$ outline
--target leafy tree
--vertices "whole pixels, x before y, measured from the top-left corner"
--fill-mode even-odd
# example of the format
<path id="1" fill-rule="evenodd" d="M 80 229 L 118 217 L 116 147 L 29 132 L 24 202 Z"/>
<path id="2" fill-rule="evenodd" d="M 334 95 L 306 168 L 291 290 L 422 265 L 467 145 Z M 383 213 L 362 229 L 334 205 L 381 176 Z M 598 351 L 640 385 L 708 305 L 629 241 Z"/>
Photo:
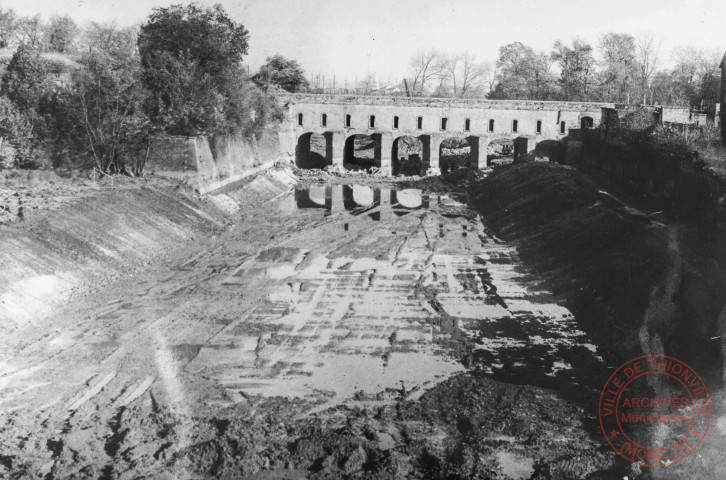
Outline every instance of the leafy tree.
<path id="1" fill-rule="evenodd" d="M 536 52 L 530 47 L 519 42 L 515 42 L 499 48 L 499 57 L 496 63 L 497 74 L 495 88 L 489 93 L 488 97 L 494 99 L 522 99 L 545 100 L 551 99 L 555 94 L 555 79 L 551 72 L 551 61 L 548 55 Z"/>
<path id="2" fill-rule="evenodd" d="M 280 55 L 275 55 L 266 59 L 265 65 L 261 66 L 260 71 L 251 78 L 258 86 L 265 88 L 269 85 L 274 85 L 290 92 L 296 92 L 308 86 L 304 73 L 298 62 L 292 59 L 287 59 Z"/>
<path id="3" fill-rule="evenodd" d="M 4 168 L 21 167 L 27 166 L 30 161 L 31 142 L 29 137 L 31 129 L 31 125 L 26 116 L 18 110 L 11 100 L 4 96 L 0 96 L 0 167 Z"/>
<path id="4" fill-rule="evenodd" d="M 578 101 L 589 100 L 592 93 L 593 81 L 592 77 L 595 63 L 592 53 L 592 47 L 587 43 L 578 39 L 572 41 L 572 46 L 568 46 L 559 41 L 554 44 L 552 55 L 552 59 L 560 65 L 561 71 L 559 82 L 561 89 L 561 94 L 563 99 L 569 101 Z"/>
<path id="5" fill-rule="evenodd" d="M 45 30 L 45 46 L 47 50 L 62 53 L 68 53 L 72 51 L 74 42 L 78 34 L 79 30 L 74 21 L 69 16 L 62 16 L 54 15 L 50 20 Z"/>
<path id="6" fill-rule="evenodd" d="M 55 122 L 59 135 L 59 149 L 70 151 L 74 155 L 86 159 L 100 171 L 106 173 L 129 172 L 130 164 L 132 173 L 141 173 L 137 160 L 140 152 L 155 132 L 143 110 L 143 103 L 147 94 L 143 87 L 141 65 L 135 49 L 131 43 L 130 49 L 105 51 L 84 44 L 84 52 L 79 59 L 81 67 L 72 71 L 71 86 L 58 94 Z M 106 39 L 117 45 L 123 45 L 129 31 L 123 29 L 117 30 L 105 29 Z"/>
<path id="7" fill-rule="evenodd" d="M 13 9 L 3 9 L 0 5 L 0 48 L 5 48 L 9 46 L 16 34 L 17 24 L 16 25 L 17 17 Z"/>
<path id="8" fill-rule="evenodd" d="M 244 82 L 241 62 L 248 49 L 248 32 L 243 26 L 231 20 L 220 4 L 210 8 L 203 8 L 196 3 L 187 5 L 174 5 L 167 8 L 156 8 L 139 31 L 138 46 L 143 68 L 142 79 L 150 94 L 147 104 L 147 110 L 153 122 L 165 128 L 168 133 L 179 134 L 219 133 L 231 131 L 238 127 L 236 121 L 250 112 L 235 111 L 240 103 L 226 101 L 238 96 Z"/>
<path id="9" fill-rule="evenodd" d="M 605 101 L 625 103 L 633 92 L 636 75 L 635 38 L 627 34 L 609 33 L 601 38 L 598 46 L 598 50 L 602 59 L 600 77 L 601 99 Z"/>
<path id="10" fill-rule="evenodd" d="M 21 45 L 14 54 L 9 63 L 0 83 L 0 95 L 6 96 L 29 120 L 33 129 L 37 133 L 42 131 L 45 127 L 45 116 L 50 110 L 49 100 L 55 90 L 55 86 L 48 74 L 47 64 L 41 57 L 38 51 L 30 47 Z"/>

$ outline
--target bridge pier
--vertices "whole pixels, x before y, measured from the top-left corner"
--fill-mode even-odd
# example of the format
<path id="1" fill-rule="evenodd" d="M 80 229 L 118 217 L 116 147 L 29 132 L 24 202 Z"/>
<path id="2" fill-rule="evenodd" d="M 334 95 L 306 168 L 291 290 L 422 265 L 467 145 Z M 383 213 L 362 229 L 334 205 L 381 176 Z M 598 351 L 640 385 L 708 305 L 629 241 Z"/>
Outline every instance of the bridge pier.
<path id="1" fill-rule="evenodd" d="M 436 134 L 432 134 L 428 135 L 423 135 L 419 137 L 423 145 L 422 166 L 423 173 L 428 176 L 441 174 L 440 165 L 440 146 L 443 139 L 442 137 Z"/>
<path id="2" fill-rule="evenodd" d="M 476 169 L 485 169 L 488 165 L 487 154 L 489 142 L 488 137 L 475 135 L 467 138 L 467 140 L 470 146 L 470 167 Z"/>
<path id="3" fill-rule="evenodd" d="M 326 132 L 324 135 L 326 139 L 326 159 L 331 165 L 343 168 L 344 162 L 345 138 L 345 134 L 342 132 Z"/>
<path id="4" fill-rule="evenodd" d="M 391 157 L 393 145 L 393 137 L 392 133 L 385 132 L 375 135 L 375 159 L 379 161 L 382 172 L 387 176 L 392 176 L 392 159 Z"/>

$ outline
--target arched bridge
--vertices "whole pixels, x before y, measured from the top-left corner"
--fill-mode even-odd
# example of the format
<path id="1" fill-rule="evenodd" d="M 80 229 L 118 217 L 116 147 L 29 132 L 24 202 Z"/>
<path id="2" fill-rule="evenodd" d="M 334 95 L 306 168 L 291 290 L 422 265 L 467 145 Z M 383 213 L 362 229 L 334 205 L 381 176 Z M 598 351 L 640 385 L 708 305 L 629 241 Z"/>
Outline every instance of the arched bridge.
<path id="1" fill-rule="evenodd" d="M 294 155 L 299 167 L 322 167 L 335 164 L 349 168 L 379 167 L 389 175 L 399 172 L 437 174 L 447 167 L 444 157 L 456 159 L 457 152 L 467 146 L 469 166 L 476 168 L 487 167 L 487 147 L 491 141 L 511 140 L 523 136 L 533 139 L 532 145 L 545 141 L 557 143 L 568 136 L 570 129 L 591 128 L 600 125 L 601 109 L 613 105 L 604 103 L 507 100 L 452 99 L 292 94 L 283 98 L 286 116 L 281 134 L 282 150 Z"/>

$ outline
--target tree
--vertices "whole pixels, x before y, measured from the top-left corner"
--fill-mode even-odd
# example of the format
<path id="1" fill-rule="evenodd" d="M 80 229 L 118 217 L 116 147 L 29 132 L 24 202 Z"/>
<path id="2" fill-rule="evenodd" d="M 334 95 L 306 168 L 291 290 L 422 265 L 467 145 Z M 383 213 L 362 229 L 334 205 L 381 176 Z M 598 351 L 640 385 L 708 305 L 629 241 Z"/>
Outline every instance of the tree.
<path id="1" fill-rule="evenodd" d="M 69 16 L 62 16 L 54 15 L 50 20 L 45 30 L 45 45 L 47 50 L 62 53 L 70 53 L 73 48 L 73 44 L 78 34 L 78 28 L 74 21 Z"/>
<path id="2" fill-rule="evenodd" d="M 290 92 L 296 92 L 309 85 L 305 77 L 304 72 L 297 62 L 291 59 L 287 59 L 280 55 L 275 55 L 271 57 L 267 57 L 265 65 L 261 66 L 259 72 L 254 75 L 252 79 L 258 86 L 265 88 L 269 85 L 274 85 Z"/>
<path id="3" fill-rule="evenodd" d="M 446 77 L 446 80 L 451 82 L 453 97 L 463 97 L 479 91 L 483 77 L 484 67 L 476 61 L 476 56 L 467 51 L 449 56 L 442 57 L 442 75 Z"/>
<path id="4" fill-rule="evenodd" d="M 16 34 L 17 27 L 16 20 L 17 22 L 17 17 L 13 9 L 3 9 L 0 5 L 0 48 L 7 48 L 11 43 Z"/>
<path id="5" fill-rule="evenodd" d="M 600 96 L 602 100 L 610 102 L 619 102 L 624 103 L 629 100 L 631 93 L 633 93 L 634 83 L 636 77 L 635 38 L 627 34 L 609 33 L 600 38 L 598 49 L 601 58 L 600 87 Z"/>
<path id="6" fill-rule="evenodd" d="M 413 96 L 420 96 L 425 95 L 426 87 L 430 82 L 440 77 L 442 72 L 442 56 L 435 50 L 432 49 L 428 51 L 421 50 L 410 61 L 411 74 L 410 81 L 410 94 Z"/>
<path id="7" fill-rule="evenodd" d="M 45 127 L 45 115 L 52 109 L 49 105 L 49 100 L 53 93 L 55 87 L 48 73 L 47 64 L 41 57 L 38 51 L 28 46 L 20 45 L 16 51 L 10 61 L 0 83 L 0 94 L 7 97 L 28 119 L 35 133 L 41 132 Z"/>
<path id="8" fill-rule="evenodd" d="M 16 106 L 6 97 L 0 95 L 0 168 L 25 167 L 30 160 L 31 143 L 29 138 L 32 127 L 26 116 L 16 108 Z"/>
<path id="9" fill-rule="evenodd" d="M 16 36 L 19 44 L 22 45 L 39 50 L 43 49 L 44 26 L 42 22 L 39 14 L 31 17 L 21 17 L 16 22 Z"/>
<path id="10" fill-rule="evenodd" d="M 138 29 L 133 27 L 118 28 L 114 23 L 101 23 L 91 22 L 81 33 L 79 43 L 79 50 L 83 52 L 105 52 L 112 56 L 125 55 L 131 52 L 136 52 L 137 46 Z"/>
<path id="11" fill-rule="evenodd" d="M 73 71 L 71 88 L 62 92 L 58 101 L 56 124 L 65 147 L 83 157 L 91 159 L 92 164 L 103 173 L 129 172 L 127 166 L 134 160 L 131 170 L 135 174 L 141 173 L 138 161 L 139 153 L 148 142 L 154 131 L 143 111 L 143 103 L 146 93 L 141 81 L 141 66 L 135 51 L 112 53 L 93 50 L 84 52 L 79 61 L 82 67 Z"/>
<path id="12" fill-rule="evenodd" d="M 482 66 L 482 70 L 483 80 L 486 89 L 486 93 L 489 94 L 495 89 L 498 72 L 497 68 L 496 63 L 490 61 L 486 61 Z"/>
<path id="13" fill-rule="evenodd" d="M 197 64 L 198 68 L 214 76 L 232 67 L 237 67 L 248 52 L 248 43 L 249 35 L 244 26 L 235 22 L 229 17 L 220 4 L 216 4 L 213 8 L 202 8 L 197 2 L 186 5 L 173 5 L 167 8 L 155 8 L 139 32 L 138 44 L 142 62 L 146 62 L 151 57 L 160 52 L 167 52 L 178 58 L 185 56 Z"/>
<path id="14" fill-rule="evenodd" d="M 656 43 L 653 35 L 640 35 L 636 41 L 636 63 L 638 70 L 639 92 L 643 99 L 643 103 L 647 105 L 647 96 L 650 86 L 651 78 L 656 69 L 659 59 L 658 55 L 659 47 Z"/>
<path id="15" fill-rule="evenodd" d="M 551 72 L 551 60 L 549 56 L 540 52 L 536 52 L 530 47 L 518 42 L 502 46 L 499 50 L 499 57 L 496 63 L 497 74 L 495 88 L 489 93 L 488 98 L 499 99 L 522 99 L 545 100 L 553 98 L 555 91 L 555 79 Z"/>
<path id="16" fill-rule="evenodd" d="M 176 5 L 166 8 L 156 8 L 139 31 L 138 46 L 143 68 L 143 81 L 150 93 L 146 108 L 153 122 L 165 128 L 168 133 L 179 134 L 221 133 L 231 131 L 239 127 L 235 121 L 250 113 L 233 110 L 241 103 L 226 101 L 239 95 L 245 81 L 241 66 L 242 59 L 248 49 L 248 32 L 243 26 L 230 19 L 220 4 L 210 8 L 203 8 L 196 3 L 186 5 Z"/>
<path id="17" fill-rule="evenodd" d="M 556 41 L 553 48 L 552 59 L 560 65 L 561 71 L 559 82 L 561 89 L 562 98 L 567 101 L 577 101 L 590 100 L 592 83 L 592 78 L 595 62 L 592 53 L 592 47 L 587 43 L 579 39 L 574 39 L 571 47 L 566 45 L 559 41 Z"/>

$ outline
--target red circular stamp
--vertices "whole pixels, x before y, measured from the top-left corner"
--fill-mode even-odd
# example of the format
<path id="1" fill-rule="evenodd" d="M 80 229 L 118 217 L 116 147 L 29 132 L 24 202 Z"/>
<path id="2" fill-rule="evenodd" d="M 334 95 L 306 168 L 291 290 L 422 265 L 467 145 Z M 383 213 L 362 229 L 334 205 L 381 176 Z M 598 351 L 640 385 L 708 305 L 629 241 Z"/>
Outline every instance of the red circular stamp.
<path id="1" fill-rule="evenodd" d="M 659 355 L 649 355 L 633 359 L 620 366 L 609 378 L 602 391 L 599 404 L 599 417 L 602 430 L 610 445 L 627 460 L 646 467 L 658 467 L 671 465 L 684 459 L 698 448 L 709 428 L 711 413 L 710 397 L 702 380 L 692 368 L 675 358 Z"/>

